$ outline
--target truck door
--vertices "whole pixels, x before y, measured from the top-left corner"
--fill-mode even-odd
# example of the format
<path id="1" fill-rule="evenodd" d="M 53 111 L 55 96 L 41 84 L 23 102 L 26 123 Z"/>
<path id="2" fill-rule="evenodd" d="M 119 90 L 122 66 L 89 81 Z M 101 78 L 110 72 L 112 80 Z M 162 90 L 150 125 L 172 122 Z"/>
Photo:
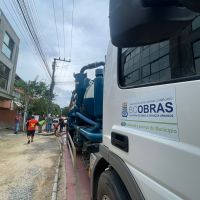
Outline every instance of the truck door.
<path id="1" fill-rule="evenodd" d="M 133 174 L 138 184 L 146 199 L 198 199 L 200 195 L 199 189 L 200 181 L 200 136 L 199 132 L 200 128 L 200 110 L 199 106 L 200 98 L 200 21 L 200 17 L 197 17 L 191 24 L 171 37 L 167 40 L 149 45 L 129 48 L 117 48 L 111 45 L 109 46 L 107 56 L 105 71 L 105 81 L 103 117 L 103 144 L 122 159 Z"/>

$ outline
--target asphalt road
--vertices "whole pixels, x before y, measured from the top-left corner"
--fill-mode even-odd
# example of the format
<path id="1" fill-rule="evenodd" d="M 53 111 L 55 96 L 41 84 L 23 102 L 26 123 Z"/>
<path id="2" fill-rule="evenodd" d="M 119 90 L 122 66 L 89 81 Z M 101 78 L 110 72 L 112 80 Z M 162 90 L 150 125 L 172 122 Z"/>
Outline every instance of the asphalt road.
<path id="1" fill-rule="evenodd" d="M 36 135 L 33 143 L 27 144 L 26 134 L 20 134 L 16 135 L 9 131 L 0 131 L 0 200 L 44 200 L 51 199 L 52 190 L 55 171 L 55 166 L 56 166 L 59 154 L 59 144 L 55 136 L 40 136 Z M 60 199 L 62 199 L 62 195 L 59 194 Z"/>

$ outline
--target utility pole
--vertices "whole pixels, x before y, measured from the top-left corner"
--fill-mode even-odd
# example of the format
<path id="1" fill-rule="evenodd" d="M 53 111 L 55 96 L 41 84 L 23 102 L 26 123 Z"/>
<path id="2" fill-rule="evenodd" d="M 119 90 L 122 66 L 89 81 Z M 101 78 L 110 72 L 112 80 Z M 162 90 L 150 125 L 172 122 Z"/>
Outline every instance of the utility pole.
<path id="1" fill-rule="evenodd" d="M 67 60 L 58 58 L 54 58 L 54 60 L 52 64 L 52 74 L 50 88 L 49 96 L 48 107 L 48 114 L 51 114 L 52 110 L 52 104 L 53 96 L 53 92 L 55 84 L 55 75 L 56 65 L 56 61 L 71 62 L 71 60 Z"/>
<path id="2" fill-rule="evenodd" d="M 27 92 L 25 92 L 25 105 L 24 109 L 23 124 L 23 128 L 22 126 L 23 130 L 24 131 L 25 131 L 26 121 L 27 120 L 28 108 L 31 96 L 30 91 L 30 87 L 31 81 L 28 81 L 27 86 Z M 33 82 L 36 82 L 39 76 L 40 75 L 37 75 L 34 80 Z"/>

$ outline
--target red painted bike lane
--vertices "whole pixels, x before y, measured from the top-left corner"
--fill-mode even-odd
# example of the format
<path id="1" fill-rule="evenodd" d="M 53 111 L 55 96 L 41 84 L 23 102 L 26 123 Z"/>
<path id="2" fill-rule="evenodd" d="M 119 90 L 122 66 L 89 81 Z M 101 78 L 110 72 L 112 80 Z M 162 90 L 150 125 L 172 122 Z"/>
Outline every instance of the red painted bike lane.
<path id="1" fill-rule="evenodd" d="M 73 166 L 70 154 L 70 152 L 66 144 L 64 144 L 63 147 L 63 155 L 65 163 L 66 175 L 66 187 L 67 193 L 66 191 L 67 200 L 90 200 L 90 182 L 87 171 L 81 159 L 81 155 L 77 155 L 76 166 L 77 164 L 76 170 L 73 169 Z"/>

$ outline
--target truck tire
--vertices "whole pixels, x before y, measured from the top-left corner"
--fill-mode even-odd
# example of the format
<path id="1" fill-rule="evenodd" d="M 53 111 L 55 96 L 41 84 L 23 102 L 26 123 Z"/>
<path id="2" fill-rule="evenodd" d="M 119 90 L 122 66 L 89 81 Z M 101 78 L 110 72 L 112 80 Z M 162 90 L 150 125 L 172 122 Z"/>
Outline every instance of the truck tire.
<path id="1" fill-rule="evenodd" d="M 113 170 L 107 170 L 102 173 L 99 179 L 97 193 L 97 200 L 131 200 L 131 199 L 125 187 L 117 173 Z"/>

